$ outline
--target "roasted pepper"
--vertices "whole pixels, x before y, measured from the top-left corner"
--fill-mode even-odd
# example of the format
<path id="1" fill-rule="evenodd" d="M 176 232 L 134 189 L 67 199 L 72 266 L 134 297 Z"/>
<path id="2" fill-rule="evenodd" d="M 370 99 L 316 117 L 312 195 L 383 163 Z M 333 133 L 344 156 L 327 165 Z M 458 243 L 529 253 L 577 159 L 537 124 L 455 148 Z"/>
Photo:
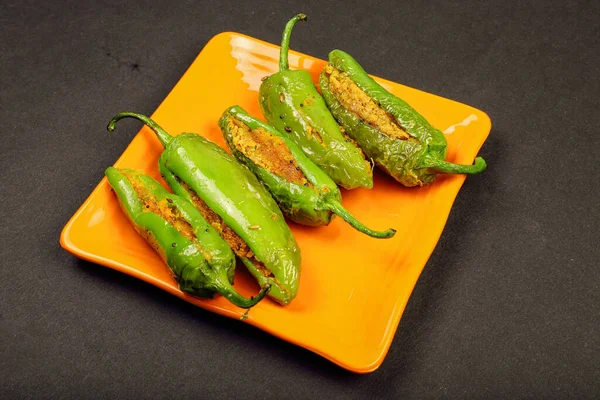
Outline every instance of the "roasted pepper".
<path id="1" fill-rule="evenodd" d="M 329 55 L 329 62 L 323 69 L 320 76 L 320 88 L 327 105 L 336 119 L 345 129 L 348 135 L 353 138 L 369 158 L 373 159 L 376 165 L 407 187 L 421 186 L 432 182 L 438 173 L 476 174 L 483 171 L 487 165 L 482 157 L 476 157 L 474 165 L 459 165 L 445 161 L 447 153 L 447 142 L 442 132 L 434 127 L 421 115 L 403 100 L 392 94 L 372 79 L 351 55 L 339 50 L 332 50 Z"/>
<path id="2" fill-rule="evenodd" d="M 227 144 L 236 158 L 253 172 L 269 191 L 278 203 L 285 216 L 298 223 L 311 226 L 328 225 L 336 214 L 359 231 L 376 238 L 389 238 L 395 234 L 395 229 L 390 229 L 383 232 L 373 231 L 362 224 L 341 205 L 341 194 L 334 181 L 305 155 L 300 148 L 276 129 L 249 115 L 240 106 L 232 106 L 225 111 L 218 122 Z"/>
<path id="3" fill-rule="evenodd" d="M 185 133 L 172 137 L 150 118 L 136 113 L 123 112 L 114 117 L 108 125 L 109 132 L 114 130 L 115 123 L 122 118 L 129 117 L 135 118 L 143 122 L 153 130 L 165 148 L 159 159 L 159 168 L 166 181 L 174 192 L 192 203 L 227 242 L 262 287 L 270 283 L 269 297 L 282 304 L 287 304 L 297 295 L 300 273 L 301 255 L 296 241 L 275 201 L 248 168 L 238 162 L 222 148 L 202 136 L 192 133 Z"/>
<path id="4" fill-rule="evenodd" d="M 373 186 L 372 166 L 366 161 L 362 152 L 340 129 L 315 86 L 309 73 L 304 70 L 289 70 L 288 55 L 291 31 L 296 22 L 306 20 L 306 14 L 298 14 L 287 23 L 283 33 L 279 62 L 280 70 L 264 79 L 259 90 L 259 100 L 260 108 L 268 123 L 281 132 L 285 132 L 290 139 L 297 144 L 310 159 L 327 173 L 337 184 L 346 189 L 362 187 L 369 188 Z"/>
<path id="5" fill-rule="evenodd" d="M 242 296 L 232 287 L 235 270 L 235 257 L 230 247 L 194 207 L 187 201 L 176 195 L 170 193 L 154 179 L 135 170 L 110 167 L 104 172 L 109 184 L 116 194 L 121 208 L 133 225 L 135 229 L 154 249 L 168 266 L 171 274 L 178 283 L 181 290 L 200 297 L 212 298 L 217 291 L 238 307 L 249 308 L 258 303 L 269 291 L 270 285 L 266 284 L 255 298 L 249 299 Z"/>

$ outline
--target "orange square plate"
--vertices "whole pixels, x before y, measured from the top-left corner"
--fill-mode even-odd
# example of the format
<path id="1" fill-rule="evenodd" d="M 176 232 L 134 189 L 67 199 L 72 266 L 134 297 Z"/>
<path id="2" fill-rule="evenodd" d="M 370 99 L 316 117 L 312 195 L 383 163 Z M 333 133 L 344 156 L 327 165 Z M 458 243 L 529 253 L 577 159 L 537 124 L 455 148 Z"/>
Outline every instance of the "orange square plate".
<path id="1" fill-rule="evenodd" d="M 373 229 L 397 228 L 395 238 L 384 240 L 371 238 L 354 230 L 338 217 L 327 227 L 311 228 L 289 223 L 302 251 L 302 270 L 298 296 L 285 308 L 267 299 L 252 309 L 245 321 L 276 336 L 317 353 L 346 369 L 359 373 L 372 372 L 380 366 L 386 355 L 412 290 L 439 238 L 465 176 L 439 176 L 433 184 L 422 188 L 405 188 L 376 169 L 373 190 L 359 189 L 343 192 L 343 204 L 360 220 Z M 241 34 L 226 32 L 213 37 L 152 116 L 161 125 L 172 134 L 195 132 L 205 136 L 226 148 L 216 121 L 227 107 L 237 104 L 262 120 L 256 96 L 262 77 L 277 72 L 279 47 Z M 76 256 L 117 270 L 141 279 L 202 308 L 233 318 L 240 318 L 245 311 L 230 304 L 224 298 L 200 299 L 181 292 L 157 254 L 138 236 L 121 211 L 104 177 L 63 229 L 60 244 Z M 491 124 L 487 114 L 466 105 L 375 77 L 383 86 L 409 103 L 446 134 L 449 145 L 448 161 L 471 164 L 490 131 Z M 160 144 L 148 128 L 142 127 L 114 166 L 141 169 L 161 182 L 156 162 L 161 150 Z M 290 68 L 308 70 L 316 83 L 324 61 L 291 51 Z M 259 288 L 243 268 L 237 268 L 235 286 L 243 295 L 255 294 Z M 117 134 L 126 135 L 128 125 L 122 124 Z"/>

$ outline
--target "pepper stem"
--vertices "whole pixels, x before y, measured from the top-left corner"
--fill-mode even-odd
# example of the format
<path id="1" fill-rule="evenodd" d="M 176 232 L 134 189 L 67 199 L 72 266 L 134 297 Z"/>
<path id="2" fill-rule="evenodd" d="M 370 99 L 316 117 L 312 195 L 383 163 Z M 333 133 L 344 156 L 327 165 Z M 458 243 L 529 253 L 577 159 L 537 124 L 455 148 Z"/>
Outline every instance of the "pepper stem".
<path id="1" fill-rule="evenodd" d="M 243 296 L 238 292 L 235 289 L 229 282 L 227 279 L 216 284 L 216 289 L 228 300 L 233 304 L 239 307 L 248 309 L 253 307 L 265 297 L 269 292 L 271 288 L 271 284 L 265 284 L 258 293 L 255 297 L 247 298 Z"/>
<path id="2" fill-rule="evenodd" d="M 170 135 L 161 127 L 154 121 L 150 118 L 141 114 L 130 112 L 121 112 L 114 117 L 108 124 L 107 129 L 110 132 L 114 131 L 116 123 L 120 120 L 128 117 L 138 119 L 149 127 L 154 131 L 162 145 L 166 147 L 174 138 Z"/>
<path id="3" fill-rule="evenodd" d="M 292 30 L 297 21 L 304 21 L 308 20 L 306 14 L 299 13 L 287 22 L 283 32 L 280 53 L 280 58 L 279 62 L 280 70 L 281 71 L 289 70 L 288 56 L 290 39 Z"/>
<path id="4" fill-rule="evenodd" d="M 389 229 L 385 231 L 375 231 L 368 228 L 360 222 L 345 208 L 344 208 L 340 202 L 331 200 L 327 203 L 326 203 L 324 208 L 335 213 L 354 228 L 359 231 L 372 237 L 377 238 L 390 238 L 394 236 L 397 230 L 393 229 Z"/>
<path id="5" fill-rule="evenodd" d="M 474 165 L 469 165 L 455 164 L 442 160 L 431 159 L 425 160 L 424 164 L 419 168 L 429 168 L 439 173 L 458 174 L 476 174 L 481 172 L 485 170 L 487 165 L 485 161 L 482 157 L 476 157 Z"/>

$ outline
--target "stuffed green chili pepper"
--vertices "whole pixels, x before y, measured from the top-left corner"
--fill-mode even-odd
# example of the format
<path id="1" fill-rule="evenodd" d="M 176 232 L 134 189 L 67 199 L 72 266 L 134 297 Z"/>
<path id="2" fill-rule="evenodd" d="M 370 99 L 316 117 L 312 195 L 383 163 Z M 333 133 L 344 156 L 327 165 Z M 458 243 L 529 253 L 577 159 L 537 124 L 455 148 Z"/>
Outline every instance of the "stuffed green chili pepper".
<path id="1" fill-rule="evenodd" d="M 341 194 L 334 181 L 306 156 L 299 147 L 274 128 L 249 115 L 240 106 L 232 106 L 225 111 L 219 121 L 219 125 L 226 141 L 234 156 L 252 171 L 271 193 L 286 216 L 297 223 L 312 226 L 328 225 L 336 214 L 359 231 L 376 238 L 389 238 L 395 234 L 395 230 L 391 229 L 381 232 L 371 230 L 357 220 L 341 205 Z"/>
<path id="2" fill-rule="evenodd" d="M 280 71 L 264 79 L 259 90 L 259 100 L 260 108 L 268 123 L 281 132 L 285 132 L 289 138 L 301 148 L 305 154 L 339 185 L 346 189 L 362 187 L 369 188 L 373 186 L 372 166 L 366 161 L 362 152 L 349 138 L 344 135 L 315 86 L 309 73 L 304 70 L 289 70 L 288 55 L 291 31 L 296 22 L 306 20 L 306 15 L 298 14 L 287 23 L 283 33 L 280 57 Z"/>
<path id="3" fill-rule="evenodd" d="M 122 118 L 129 117 L 135 118 L 143 122 L 153 130 L 165 148 L 159 159 L 159 168 L 166 181 L 175 193 L 192 203 L 195 207 L 225 240 L 259 283 L 262 287 L 270 283 L 271 288 L 268 296 L 281 304 L 287 304 L 297 295 L 300 273 L 301 255 L 295 239 L 274 199 L 247 167 L 239 163 L 221 147 L 197 134 L 185 133 L 172 137 L 148 117 L 136 113 L 123 112 L 114 117 L 108 125 L 109 132 L 114 130 L 115 123 Z"/>
<path id="4" fill-rule="evenodd" d="M 109 184 L 117 196 L 121 208 L 133 225 L 135 229 L 157 252 L 168 266 L 172 275 L 182 291 L 201 297 L 212 298 L 217 291 L 235 305 L 244 308 L 250 308 L 259 302 L 269 291 L 270 285 L 266 284 L 255 298 L 248 299 L 239 294 L 233 287 L 235 267 L 235 256 L 227 243 L 189 202 L 176 195 L 170 193 L 154 179 L 135 170 L 109 167 L 105 173 Z"/>
<path id="5" fill-rule="evenodd" d="M 459 165 L 445 161 L 447 150 L 447 143 L 443 133 L 429 124 L 427 120 L 403 100 L 390 93 L 371 78 L 351 56 L 340 50 L 332 50 L 329 55 L 329 62 L 323 69 L 320 76 L 320 87 L 324 98 L 333 115 L 362 149 L 368 157 L 374 160 L 375 164 L 406 187 L 419 186 L 432 182 L 438 173 L 474 174 L 484 171 L 486 164 L 482 157 L 476 157 L 474 165 Z"/>

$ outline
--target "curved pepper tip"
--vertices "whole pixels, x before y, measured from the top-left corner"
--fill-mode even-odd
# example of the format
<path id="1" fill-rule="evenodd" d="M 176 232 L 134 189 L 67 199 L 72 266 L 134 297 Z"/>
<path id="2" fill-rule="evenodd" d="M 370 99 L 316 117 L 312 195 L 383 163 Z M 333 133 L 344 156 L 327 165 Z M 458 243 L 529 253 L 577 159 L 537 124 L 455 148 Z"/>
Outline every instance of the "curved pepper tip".
<path id="1" fill-rule="evenodd" d="M 389 229 L 385 231 L 374 231 L 369 229 L 369 231 L 367 232 L 363 232 L 370 236 L 375 238 L 386 239 L 392 238 L 396 234 L 396 230 L 392 228 Z"/>
<path id="2" fill-rule="evenodd" d="M 390 229 L 384 232 L 382 232 L 382 234 L 381 238 L 389 238 L 393 237 L 396 233 L 396 229 L 392 228 L 390 228 Z"/>
<path id="3" fill-rule="evenodd" d="M 114 131 L 116 123 L 120 120 L 124 118 L 133 118 L 139 120 L 152 129 L 163 146 L 165 147 L 174 139 L 165 130 L 154 121 L 150 118 L 144 115 L 138 113 L 130 112 L 121 112 L 112 118 L 107 127 L 107 130 L 110 132 Z"/>
<path id="4" fill-rule="evenodd" d="M 113 132 L 115 130 L 116 122 L 119 121 L 115 118 L 117 117 L 113 117 L 113 119 L 111 119 L 107 126 L 107 131 L 109 132 Z"/>
<path id="5" fill-rule="evenodd" d="M 261 289 L 258 294 L 254 297 L 254 296 L 250 297 L 250 307 L 247 308 L 249 308 L 255 305 L 259 302 L 269 293 L 271 289 L 271 285 L 267 282 Z"/>
<path id="6" fill-rule="evenodd" d="M 376 231 L 369 228 L 364 225 L 360 222 L 340 203 L 336 201 L 331 201 L 326 203 L 324 208 L 331 211 L 340 217 L 349 224 L 355 229 L 365 234 L 374 238 L 382 239 L 386 239 L 391 238 L 395 235 L 396 231 L 395 229 L 391 228 L 385 231 Z"/>
<path id="7" fill-rule="evenodd" d="M 429 168 L 434 171 L 438 173 L 455 174 L 476 174 L 480 173 L 486 169 L 487 165 L 486 161 L 481 157 L 476 157 L 473 165 L 455 164 L 444 160 L 434 159 L 426 159 L 424 163 L 417 168 Z"/>
<path id="8" fill-rule="evenodd" d="M 247 298 L 243 296 L 232 287 L 234 286 L 227 285 L 219 290 L 231 303 L 239 307 L 248 309 L 254 307 L 258 303 L 269 293 L 271 289 L 271 285 L 267 283 L 261 289 L 256 296 L 251 297 Z"/>
<path id="9" fill-rule="evenodd" d="M 285 27 L 283 32 L 281 45 L 280 52 L 280 58 L 279 62 L 280 66 L 280 71 L 285 71 L 289 69 L 288 56 L 290 40 L 291 32 L 296 22 L 300 21 L 303 22 L 307 21 L 307 15 L 303 13 L 299 13 L 290 19 L 287 23 Z"/>
<path id="10" fill-rule="evenodd" d="M 476 157 L 474 165 L 474 169 L 477 170 L 475 173 L 484 171 L 487 167 L 487 164 L 485 160 L 481 157 Z"/>

